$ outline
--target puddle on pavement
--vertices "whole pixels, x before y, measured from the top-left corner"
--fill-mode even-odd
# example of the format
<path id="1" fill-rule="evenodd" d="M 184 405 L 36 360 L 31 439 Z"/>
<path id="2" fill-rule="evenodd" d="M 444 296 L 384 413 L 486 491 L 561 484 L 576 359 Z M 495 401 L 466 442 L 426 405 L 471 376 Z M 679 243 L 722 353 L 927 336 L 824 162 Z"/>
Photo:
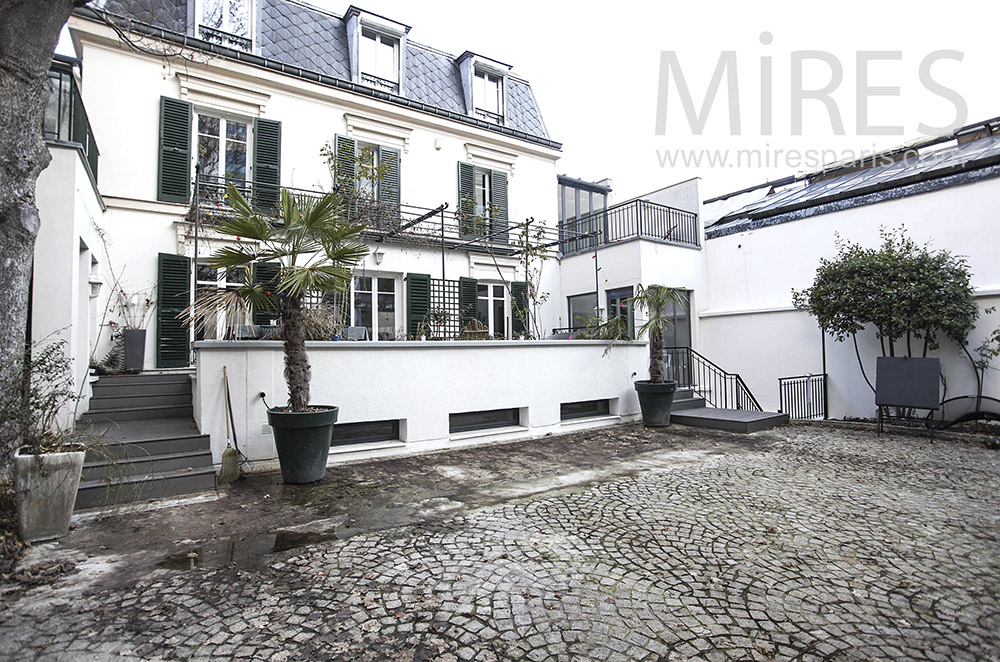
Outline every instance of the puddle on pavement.
<path id="1" fill-rule="evenodd" d="M 193 549 L 172 555 L 157 563 L 157 567 L 172 570 L 193 570 L 197 568 L 219 567 L 233 563 L 246 566 L 260 565 L 266 562 L 264 556 L 326 541 L 336 539 L 336 535 L 329 533 L 300 532 L 294 531 L 280 530 L 273 533 L 248 535 L 209 541 Z"/>

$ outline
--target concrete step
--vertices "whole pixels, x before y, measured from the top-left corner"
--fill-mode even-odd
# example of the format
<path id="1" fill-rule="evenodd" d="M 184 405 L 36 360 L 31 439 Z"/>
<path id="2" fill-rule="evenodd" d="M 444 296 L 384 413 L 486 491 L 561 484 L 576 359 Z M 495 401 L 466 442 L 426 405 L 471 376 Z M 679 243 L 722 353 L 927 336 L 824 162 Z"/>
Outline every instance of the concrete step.
<path id="1" fill-rule="evenodd" d="M 100 411 L 88 412 L 80 418 L 81 422 L 87 423 L 112 422 L 183 417 L 189 417 L 193 415 L 193 406 L 189 403 L 181 405 L 162 405 L 135 407 L 126 407 L 112 408 Z"/>
<path id="2" fill-rule="evenodd" d="M 75 505 L 76 511 L 94 508 L 126 504 L 134 502 L 216 490 L 216 475 L 213 467 L 184 469 L 159 473 L 139 474 L 112 481 L 104 480 L 95 480 L 81 481 Z"/>
<path id="3" fill-rule="evenodd" d="M 719 409 L 707 407 L 680 411 L 671 414 L 671 423 L 722 430 L 739 433 L 749 433 L 764 430 L 787 423 L 789 419 L 788 414 L 772 412 L 761 412 L 727 409 Z"/>
<path id="4" fill-rule="evenodd" d="M 210 436 L 200 434 L 193 434 L 188 436 L 120 442 L 111 441 L 87 452 L 86 462 L 107 462 L 119 460 L 140 459 L 155 457 L 177 453 L 187 453 L 204 452 L 210 450 Z"/>
<path id="5" fill-rule="evenodd" d="M 128 394 L 94 397 L 90 398 L 89 413 L 107 412 L 107 411 L 172 405 L 177 406 L 191 406 L 192 397 L 190 391 L 186 393 L 178 393 Z"/>
<path id="6" fill-rule="evenodd" d="M 209 468 L 213 466 L 211 450 L 205 449 L 146 455 L 138 453 L 122 457 L 111 457 L 89 460 L 84 463 L 82 477 L 82 481 L 115 481 L 126 476 L 160 474 L 187 469 L 202 468 Z"/>
<path id="7" fill-rule="evenodd" d="M 191 380 L 170 380 L 166 381 L 152 380 L 139 383 L 105 383 L 102 378 L 92 384 L 92 398 L 101 398 L 136 395 L 161 395 L 184 394 L 191 396 Z"/>

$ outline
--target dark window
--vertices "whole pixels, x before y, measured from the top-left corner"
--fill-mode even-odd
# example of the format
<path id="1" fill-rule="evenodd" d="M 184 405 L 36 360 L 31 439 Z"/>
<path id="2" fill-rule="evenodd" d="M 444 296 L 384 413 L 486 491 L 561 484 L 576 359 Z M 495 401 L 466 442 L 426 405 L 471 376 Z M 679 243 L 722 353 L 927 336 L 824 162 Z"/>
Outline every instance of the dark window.
<path id="1" fill-rule="evenodd" d="M 608 319 L 619 318 L 624 320 L 629 337 L 634 338 L 635 334 L 634 325 L 634 307 L 631 300 L 633 296 L 633 291 L 632 287 L 625 287 L 607 291 L 608 307 Z"/>
<path id="2" fill-rule="evenodd" d="M 520 425 L 520 415 L 518 407 L 509 409 L 502 409 L 482 411 L 455 413 L 449 415 L 449 432 L 454 433 L 477 430 L 497 428 Z"/>
<path id="3" fill-rule="evenodd" d="M 563 421 L 581 418 L 608 415 L 610 414 L 610 401 L 606 399 L 582 401 L 565 403 L 560 404 L 560 416 Z"/>
<path id="4" fill-rule="evenodd" d="M 382 421 L 372 421 L 342 424 L 334 425 L 331 446 L 359 443 L 393 440 L 399 440 L 399 420 L 384 420 Z"/>
<path id="5" fill-rule="evenodd" d="M 589 293 L 568 297 L 568 310 L 569 314 L 568 325 L 571 328 L 585 328 L 592 322 L 596 321 L 598 317 L 597 302 L 597 297 L 595 293 Z"/>

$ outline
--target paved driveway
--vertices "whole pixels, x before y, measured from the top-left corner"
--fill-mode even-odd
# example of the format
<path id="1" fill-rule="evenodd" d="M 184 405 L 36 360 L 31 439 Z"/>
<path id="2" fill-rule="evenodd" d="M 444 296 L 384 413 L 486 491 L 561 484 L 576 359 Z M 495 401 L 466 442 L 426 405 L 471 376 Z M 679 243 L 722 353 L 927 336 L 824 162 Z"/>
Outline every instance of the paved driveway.
<path id="1" fill-rule="evenodd" d="M 966 441 L 924 439 L 816 426 L 791 426 L 745 437 L 675 427 L 666 433 L 624 428 L 337 469 L 318 488 L 282 489 L 272 477 L 254 477 L 218 501 L 85 523 L 53 549 L 73 570 L 36 587 L 7 583 L 0 613 L 0 658 L 13 660 L 190 659 L 307 660 L 480 660 L 883 659 L 958 660 L 1000 659 L 1000 453 Z M 254 534 L 224 536 L 235 519 L 248 528 L 261 521 Z"/>

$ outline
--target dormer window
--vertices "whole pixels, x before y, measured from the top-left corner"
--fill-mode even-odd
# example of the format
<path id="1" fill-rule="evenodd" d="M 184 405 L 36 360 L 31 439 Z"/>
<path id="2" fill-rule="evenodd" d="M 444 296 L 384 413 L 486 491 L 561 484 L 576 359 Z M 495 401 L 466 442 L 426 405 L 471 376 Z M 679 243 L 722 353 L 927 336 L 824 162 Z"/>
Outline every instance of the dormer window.
<path id="1" fill-rule="evenodd" d="M 502 77 L 485 71 L 477 70 L 474 75 L 473 88 L 473 98 L 476 116 L 487 121 L 503 125 L 504 119 L 504 103 L 503 92 L 504 86 Z"/>
<path id="2" fill-rule="evenodd" d="M 250 52 L 252 47 L 253 0 L 200 0 L 198 10 L 198 36 L 207 41 L 227 47 Z"/>
<path id="3" fill-rule="evenodd" d="M 465 98 L 467 115 L 492 123 L 504 125 L 506 116 L 505 93 L 507 77 L 511 67 L 500 62 L 466 51 L 458 60 Z"/>
<path id="4" fill-rule="evenodd" d="M 364 28 L 360 42 L 360 63 L 361 79 L 363 83 L 394 93 L 399 93 L 399 78 L 400 46 L 398 38 L 383 34 L 371 29 Z"/>

